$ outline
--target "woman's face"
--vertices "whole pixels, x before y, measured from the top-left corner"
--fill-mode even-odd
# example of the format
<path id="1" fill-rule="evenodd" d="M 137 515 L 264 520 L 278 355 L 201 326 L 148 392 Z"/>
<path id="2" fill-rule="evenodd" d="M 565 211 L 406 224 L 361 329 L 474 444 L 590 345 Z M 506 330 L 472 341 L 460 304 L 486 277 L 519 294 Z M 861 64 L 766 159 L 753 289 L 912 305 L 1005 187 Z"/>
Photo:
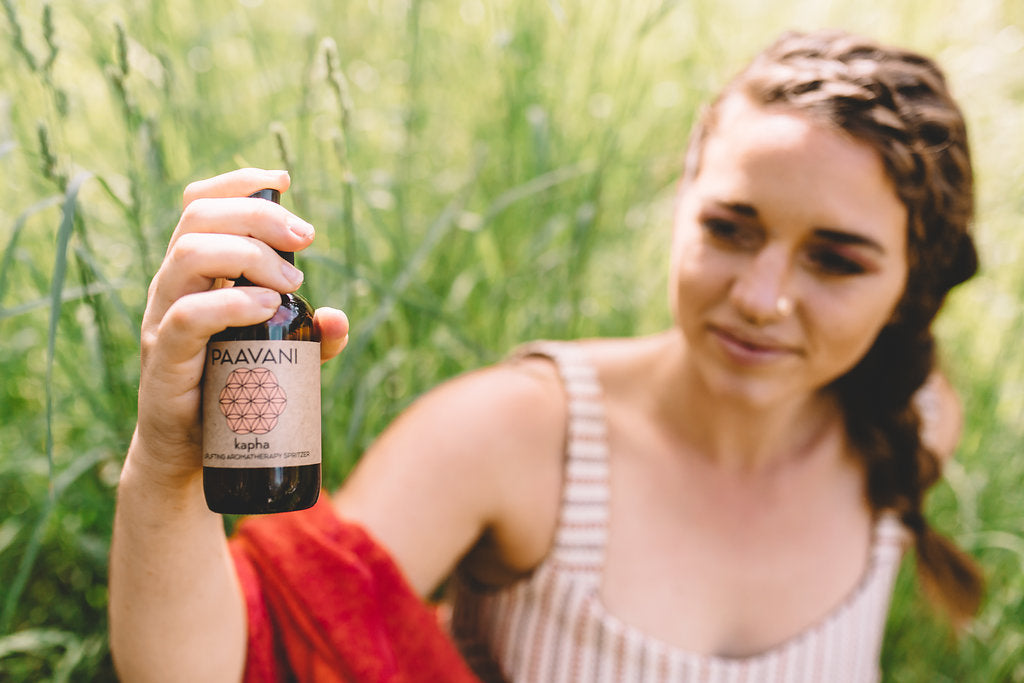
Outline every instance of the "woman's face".
<path id="1" fill-rule="evenodd" d="M 851 368 L 867 352 L 881 329 L 890 319 L 904 289 L 907 273 L 906 210 L 893 189 L 875 150 L 790 109 L 757 107 L 742 96 L 734 95 L 721 102 L 716 125 L 705 143 L 698 174 L 682 188 L 675 220 L 670 295 L 677 322 L 685 336 L 697 374 L 711 392 L 765 407 L 786 399 L 805 399 Z"/>

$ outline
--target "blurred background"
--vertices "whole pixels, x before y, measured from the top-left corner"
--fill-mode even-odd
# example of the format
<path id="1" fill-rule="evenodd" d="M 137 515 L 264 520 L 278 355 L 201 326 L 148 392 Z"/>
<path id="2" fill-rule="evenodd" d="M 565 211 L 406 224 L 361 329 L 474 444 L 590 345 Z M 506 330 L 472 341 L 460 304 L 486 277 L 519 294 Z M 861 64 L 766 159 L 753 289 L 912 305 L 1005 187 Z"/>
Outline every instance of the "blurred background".
<path id="1" fill-rule="evenodd" d="M 175 224 L 186 183 L 245 165 L 289 169 L 294 185 L 282 203 L 318 226 L 318 241 L 298 258 L 311 302 L 344 308 L 354 324 L 349 349 L 323 372 L 325 470 L 328 484 L 337 485 L 375 434 L 418 394 L 448 376 L 498 359 L 525 339 L 649 333 L 669 324 L 665 292 L 671 205 L 690 124 L 700 105 L 753 54 L 786 28 L 842 27 L 927 52 L 942 62 L 970 120 L 980 198 L 976 228 L 984 271 L 956 293 L 938 324 L 945 368 L 963 395 L 967 425 L 956 460 L 928 501 L 933 520 L 981 561 L 991 582 L 982 614 L 966 632 L 955 637 L 932 613 L 913 584 L 910 559 L 901 573 L 883 656 L 887 681 L 1024 681 L 1024 420 L 1024 353 L 1020 352 L 1024 187 L 1024 4 L 1018 0 L 607 0 L 349 0 L 179 0 L 172 2 L 129 0 L 4 0 L 0 29 L 0 247 L 0 681 L 114 681 L 106 640 L 106 570 L 116 481 L 134 423 L 140 323 L 147 288 Z"/>

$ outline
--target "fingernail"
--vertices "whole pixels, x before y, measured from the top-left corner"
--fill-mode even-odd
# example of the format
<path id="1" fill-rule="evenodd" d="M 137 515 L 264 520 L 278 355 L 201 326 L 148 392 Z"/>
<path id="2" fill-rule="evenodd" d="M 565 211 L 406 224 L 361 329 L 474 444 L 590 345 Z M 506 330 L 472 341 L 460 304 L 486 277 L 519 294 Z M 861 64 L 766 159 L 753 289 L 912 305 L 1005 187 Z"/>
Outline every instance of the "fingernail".
<path id="1" fill-rule="evenodd" d="M 296 217 L 294 217 L 289 220 L 289 229 L 296 235 L 305 240 L 309 240 L 313 238 L 315 233 L 314 227 L 310 224 Z"/>
<path id="2" fill-rule="evenodd" d="M 292 284 L 296 286 L 301 285 L 304 279 L 304 275 L 301 270 L 283 260 L 281 267 L 281 270 L 285 278 Z"/>

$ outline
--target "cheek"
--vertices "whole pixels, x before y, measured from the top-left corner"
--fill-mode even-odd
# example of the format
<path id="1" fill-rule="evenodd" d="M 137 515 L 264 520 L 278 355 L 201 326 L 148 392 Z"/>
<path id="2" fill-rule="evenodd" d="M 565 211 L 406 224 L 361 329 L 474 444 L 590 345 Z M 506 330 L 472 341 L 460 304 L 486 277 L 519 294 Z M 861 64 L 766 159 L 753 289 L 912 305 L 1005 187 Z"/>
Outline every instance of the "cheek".
<path id="1" fill-rule="evenodd" d="M 670 250 L 669 289 L 669 299 L 673 310 L 677 312 L 680 302 L 680 297 L 687 297 L 686 291 L 692 287 L 696 280 L 702 258 L 703 247 L 700 232 L 695 222 L 693 202 L 689 194 L 681 191 L 677 201 L 673 218 L 673 230 Z M 680 293 L 681 288 L 685 293 Z"/>
<path id="2" fill-rule="evenodd" d="M 677 321 L 685 324 L 688 317 L 695 315 L 712 306 L 727 294 L 729 278 L 728 269 L 721 258 L 698 241 L 684 239 L 675 241 L 669 280 L 669 301 Z"/>
<path id="3" fill-rule="evenodd" d="M 869 350 L 880 332 L 891 320 L 897 298 L 895 293 L 876 292 L 872 294 L 863 293 L 850 300 L 830 300 L 817 302 L 815 307 L 816 313 L 817 346 L 829 360 L 829 364 L 836 366 L 837 374 L 841 374 L 855 365 Z"/>

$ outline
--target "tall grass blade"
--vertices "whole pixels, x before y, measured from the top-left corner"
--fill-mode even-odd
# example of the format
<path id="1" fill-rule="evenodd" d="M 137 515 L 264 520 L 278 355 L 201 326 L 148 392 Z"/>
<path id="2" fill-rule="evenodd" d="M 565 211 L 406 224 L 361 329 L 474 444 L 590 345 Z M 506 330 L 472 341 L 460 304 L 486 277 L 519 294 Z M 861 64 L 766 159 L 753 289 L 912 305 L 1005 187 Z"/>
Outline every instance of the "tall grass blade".
<path id="1" fill-rule="evenodd" d="M 138 180 L 133 178 L 130 186 L 131 202 L 126 201 L 119 196 L 107 179 L 98 174 L 95 179 L 106 195 L 122 212 L 131 228 L 135 239 L 138 256 L 144 273 L 151 273 L 153 269 L 150 264 L 150 248 L 139 214 Z"/>
<path id="2" fill-rule="evenodd" d="M 53 9 L 51 4 L 46 3 L 43 8 L 43 32 L 44 40 L 48 48 L 48 53 L 42 65 L 42 69 L 45 73 L 51 70 L 59 53 L 59 45 L 56 39 L 56 31 L 53 16 Z"/>
<path id="3" fill-rule="evenodd" d="M 141 333 L 131 313 L 119 295 L 119 291 L 124 288 L 116 286 L 106 278 L 96 257 L 92 250 L 79 245 L 75 251 L 83 270 L 89 279 L 83 283 L 81 288 L 86 299 L 93 303 L 96 315 L 104 313 L 95 303 L 98 294 L 107 294 L 105 301 L 121 316 L 133 334 L 137 342 L 141 338 Z"/>
<path id="4" fill-rule="evenodd" d="M 517 203 L 525 200 L 577 178 L 588 175 L 595 172 L 597 165 L 592 162 L 582 162 L 559 168 L 535 177 L 519 185 L 504 191 L 491 202 L 484 215 L 483 223 L 488 223 L 510 207 Z"/>
<path id="5" fill-rule="evenodd" d="M 12 0 L 2 0 L 3 7 L 11 29 L 12 37 L 12 41 L 16 50 L 23 58 L 31 71 L 36 71 L 38 67 L 37 61 L 34 55 L 27 46 L 24 39 L 24 32 L 16 9 Z"/>
<path id="6" fill-rule="evenodd" d="M 473 173 L 470 180 L 457 195 L 453 197 L 429 227 L 425 237 L 414 253 L 404 260 L 404 266 L 392 283 L 389 291 L 374 312 L 360 327 L 360 332 L 350 345 L 349 356 L 357 358 L 369 343 L 376 328 L 387 320 L 394 306 L 433 251 L 455 223 L 455 219 L 462 211 L 479 176 L 482 160 L 478 160 L 478 164 Z"/>
<path id="7" fill-rule="evenodd" d="M 29 629 L 5 636 L 0 637 L 0 659 L 13 654 L 26 653 L 34 653 L 47 649 L 64 646 L 75 637 L 74 634 L 50 628 L 39 628 L 37 629 Z"/>
<path id="8" fill-rule="evenodd" d="M 93 282 L 85 287 L 78 286 L 71 288 L 65 288 L 61 297 L 61 304 L 124 289 L 135 284 L 132 280 L 119 280 L 110 283 L 100 282 Z M 48 295 L 41 298 L 34 299 L 6 309 L 0 309 L 0 321 L 51 307 L 53 303 L 51 297 Z M 138 339 L 139 333 L 137 329 L 133 331 Z"/>
<path id="9" fill-rule="evenodd" d="M 637 32 L 637 37 L 640 38 L 644 36 L 658 25 L 682 3 L 682 0 L 664 0 L 661 4 L 645 19 Z"/>
<path id="10" fill-rule="evenodd" d="M 4 298 L 8 282 L 9 272 L 14 260 L 14 256 L 20 236 L 25 225 L 31 216 L 55 205 L 61 201 L 61 196 L 53 195 L 37 202 L 32 205 L 19 216 L 13 227 L 11 236 L 5 248 L 0 266 L 0 303 Z M 0 318 L 2 318 L 2 311 L 0 311 Z"/>
<path id="11" fill-rule="evenodd" d="M 73 459 L 71 463 L 51 484 L 51 495 L 44 501 L 42 511 L 33 528 L 20 561 L 16 575 L 9 585 L 4 599 L 3 610 L 0 614 L 0 633 L 6 633 L 10 630 L 16 608 L 26 585 L 39 552 L 49 522 L 57 506 L 57 501 L 62 493 L 82 475 L 106 457 L 106 453 L 101 450 Z"/>
<path id="12" fill-rule="evenodd" d="M 66 191 L 63 208 L 63 216 L 58 231 L 50 298 L 51 306 L 47 348 L 45 389 L 46 401 L 46 453 L 51 486 L 50 493 L 52 500 L 53 492 L 53 365 L 56 346 L 56 339 L 62 306 L 64 282 L 66 278 L 68 245 L 74 227 L 78 193 L 84 182 L 92 175 L 87 172 L 81 172 L 73 178 Z"/>
<path id="13" fill-rule="evenodd" d="M 56 665 L 51 683 L 62 683 L 73 680 L 75 672 L 79 670 L 82 663 L 90 659 L 94 659 L 107 643 L 106 637 L 99 635 L 95 635 L 82 639 L 76 638 L 67 644 L 64 655 Z"/>
<path id="14" fill-rule="evenodd" d="M 14 540 L 20 531 L 20 525 L 15 519 L 9 518 L 0 524 L 0 555 L 2 555 L 7 548 L 11 546 Z"/>
<path id="15" fill-rule="evenodd" d="M 552 14 L 560 26 L 565 26 L 567 22 L 566 13 L 559 0 L 548 0 L 548 5 Z"/>

